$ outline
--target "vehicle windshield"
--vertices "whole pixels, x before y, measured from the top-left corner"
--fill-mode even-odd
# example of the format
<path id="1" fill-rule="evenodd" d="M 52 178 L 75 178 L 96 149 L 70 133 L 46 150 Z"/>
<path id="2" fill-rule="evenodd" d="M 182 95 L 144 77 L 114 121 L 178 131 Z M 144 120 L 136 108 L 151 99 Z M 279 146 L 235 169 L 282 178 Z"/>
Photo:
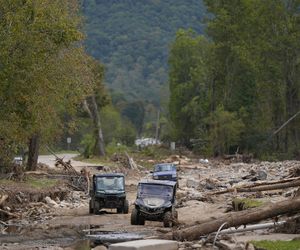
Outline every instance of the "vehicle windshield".
<path id="1" fill-rule="evenodd" d="M 168 197 L 172 197 L 173 189 L 171 186 L 162 185 L 152 184 L 140 184 L 138 187 L 138 196 L 157 196 Z"/>
<path id="2" fill-rule="evenodd" d="M 168 171 L 172 171 L 176 170 L 176 167 L 172 164 L 163 164 L 161 165 L 156 165 L 154 168 L 154 172 Z"/>
<path id="3" fill-rule="evenodd" d="M 96 189 L 99 190 L 112 190 L 123 191 L 124 189 L 124 177 L 120 176 L 109 176 L 105 177 L 97 177 L 96 185 Z"/>

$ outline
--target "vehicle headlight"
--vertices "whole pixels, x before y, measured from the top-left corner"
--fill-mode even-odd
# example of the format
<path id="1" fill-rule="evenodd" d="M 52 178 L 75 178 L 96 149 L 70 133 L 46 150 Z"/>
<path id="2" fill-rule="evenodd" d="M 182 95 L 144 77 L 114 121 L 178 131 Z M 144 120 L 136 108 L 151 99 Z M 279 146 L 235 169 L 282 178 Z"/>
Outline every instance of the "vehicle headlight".
<path id="1" fill-rule="evenodd" d="M 175 178 L 178 176 L 176 174 L 172 174 L 172 177 Z"/>
<path id="2" fill-rule="evenodd" d="M 152 179 L 158 179 L 158 176 L 156 175 L 152 177 L 154 178 Z"/>

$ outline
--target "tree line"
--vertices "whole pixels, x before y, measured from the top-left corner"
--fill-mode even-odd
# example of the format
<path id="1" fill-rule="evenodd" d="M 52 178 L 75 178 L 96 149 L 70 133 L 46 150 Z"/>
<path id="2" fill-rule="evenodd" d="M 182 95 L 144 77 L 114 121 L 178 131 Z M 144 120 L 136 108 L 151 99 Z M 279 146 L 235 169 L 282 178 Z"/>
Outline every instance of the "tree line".
<path id="1" fill-rule="evenodd" d="M 259 156 L 290 158 L 300 156 L 299 146 L 300 140 L 300 118 L 299 114 L 300 104 L 300 0 L 294 0 L 234 0 L 230 1 L 216 0 L 205 0 L 208 13 L 206 36 L 200 36 L 191 30 L 181 30 L 177 32 L 176 38 L 170 49 L 169 65 L 170 69 L 169 77 L 170 97 L 169 108 L 171 120 L 173 124 L 172 134 L 174 138 L 202 153 L 213 155 L 237 152 L 252 152 Z"/>

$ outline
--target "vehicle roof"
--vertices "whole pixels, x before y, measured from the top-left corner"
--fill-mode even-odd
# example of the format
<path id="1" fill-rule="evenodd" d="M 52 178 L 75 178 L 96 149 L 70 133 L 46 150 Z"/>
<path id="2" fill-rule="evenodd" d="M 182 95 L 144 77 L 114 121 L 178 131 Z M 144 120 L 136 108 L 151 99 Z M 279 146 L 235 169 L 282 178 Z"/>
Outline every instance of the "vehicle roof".
<path id="1" fill-rule="evenodd" d="M 160 185 L 175 186 L 176 184 L 176 182 L 174 181 L 158 180 L 146 179 L 142 179 L 144 180 L 140 180 L 139 183 L 140 184 L 153 184 Z"/>
<path id="2" fill-rule="evenodd" d="M 172 163 L 160 163 L 153 165 L 156 166 L 162 166 L 167 165 L 176 166 L 176 164 Z"/>
<path id="3" fill-rule="evenodd" d="M 95 177 L 124 177 L 124 174 L 120 173 L 107 173 L 103 174 L 94 174 Z"/>

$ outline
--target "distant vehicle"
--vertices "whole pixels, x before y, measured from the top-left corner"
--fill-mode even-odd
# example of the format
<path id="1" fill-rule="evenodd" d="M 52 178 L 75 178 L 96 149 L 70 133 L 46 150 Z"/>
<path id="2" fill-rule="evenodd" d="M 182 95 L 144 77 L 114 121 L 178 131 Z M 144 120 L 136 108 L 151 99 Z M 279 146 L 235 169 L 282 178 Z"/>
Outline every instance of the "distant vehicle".
<path id="1" fill-rule="evenodd" d="M 23 163 L 23 157 L 21 156 L 15 156 L 13 160 L 13 163 L 17 165 L 20 165 L 20 167 Z"/>
<path id="2" fill-rule="evenodd" d="M 176 183 L 172 181 L 141 180 L 138 185 L 137 196 L 135 203 L 134 202 L 135 207 L 132 211 L 131 216 L 131 225 L 145 225 L 145 220 L 156 221 L 162 221 L 165 228 L 166 227 L 173 227 L 178 217 L 178 214 L 175 208 L 176 187 Z"/>
<path id="3" fill-rule="evenodd" d="M 117 213 L 121 213 L 128 214 L 129 204 L 127 198 L 126 200 L 125 183 L 125 178 L 123 174 L 117 173 L 113 173 L 109 174 L 98 174 L 93 176 L 92 188 L 90 192 L 91 200 L 90 198 L 89 209 L 90 213 L 98 214 L 102 208 L 111 208 L 109 209 L 117 208 Z"/>
<path id="4" fill-rule="evenodd" d="M 156 180 L 167 180 L 176 182 L 178 186 L 178 178 L 177 174 L 176 165 L 172 163 L 162 163 L 154 165 L 153 175 L 153 179 Z"/>

